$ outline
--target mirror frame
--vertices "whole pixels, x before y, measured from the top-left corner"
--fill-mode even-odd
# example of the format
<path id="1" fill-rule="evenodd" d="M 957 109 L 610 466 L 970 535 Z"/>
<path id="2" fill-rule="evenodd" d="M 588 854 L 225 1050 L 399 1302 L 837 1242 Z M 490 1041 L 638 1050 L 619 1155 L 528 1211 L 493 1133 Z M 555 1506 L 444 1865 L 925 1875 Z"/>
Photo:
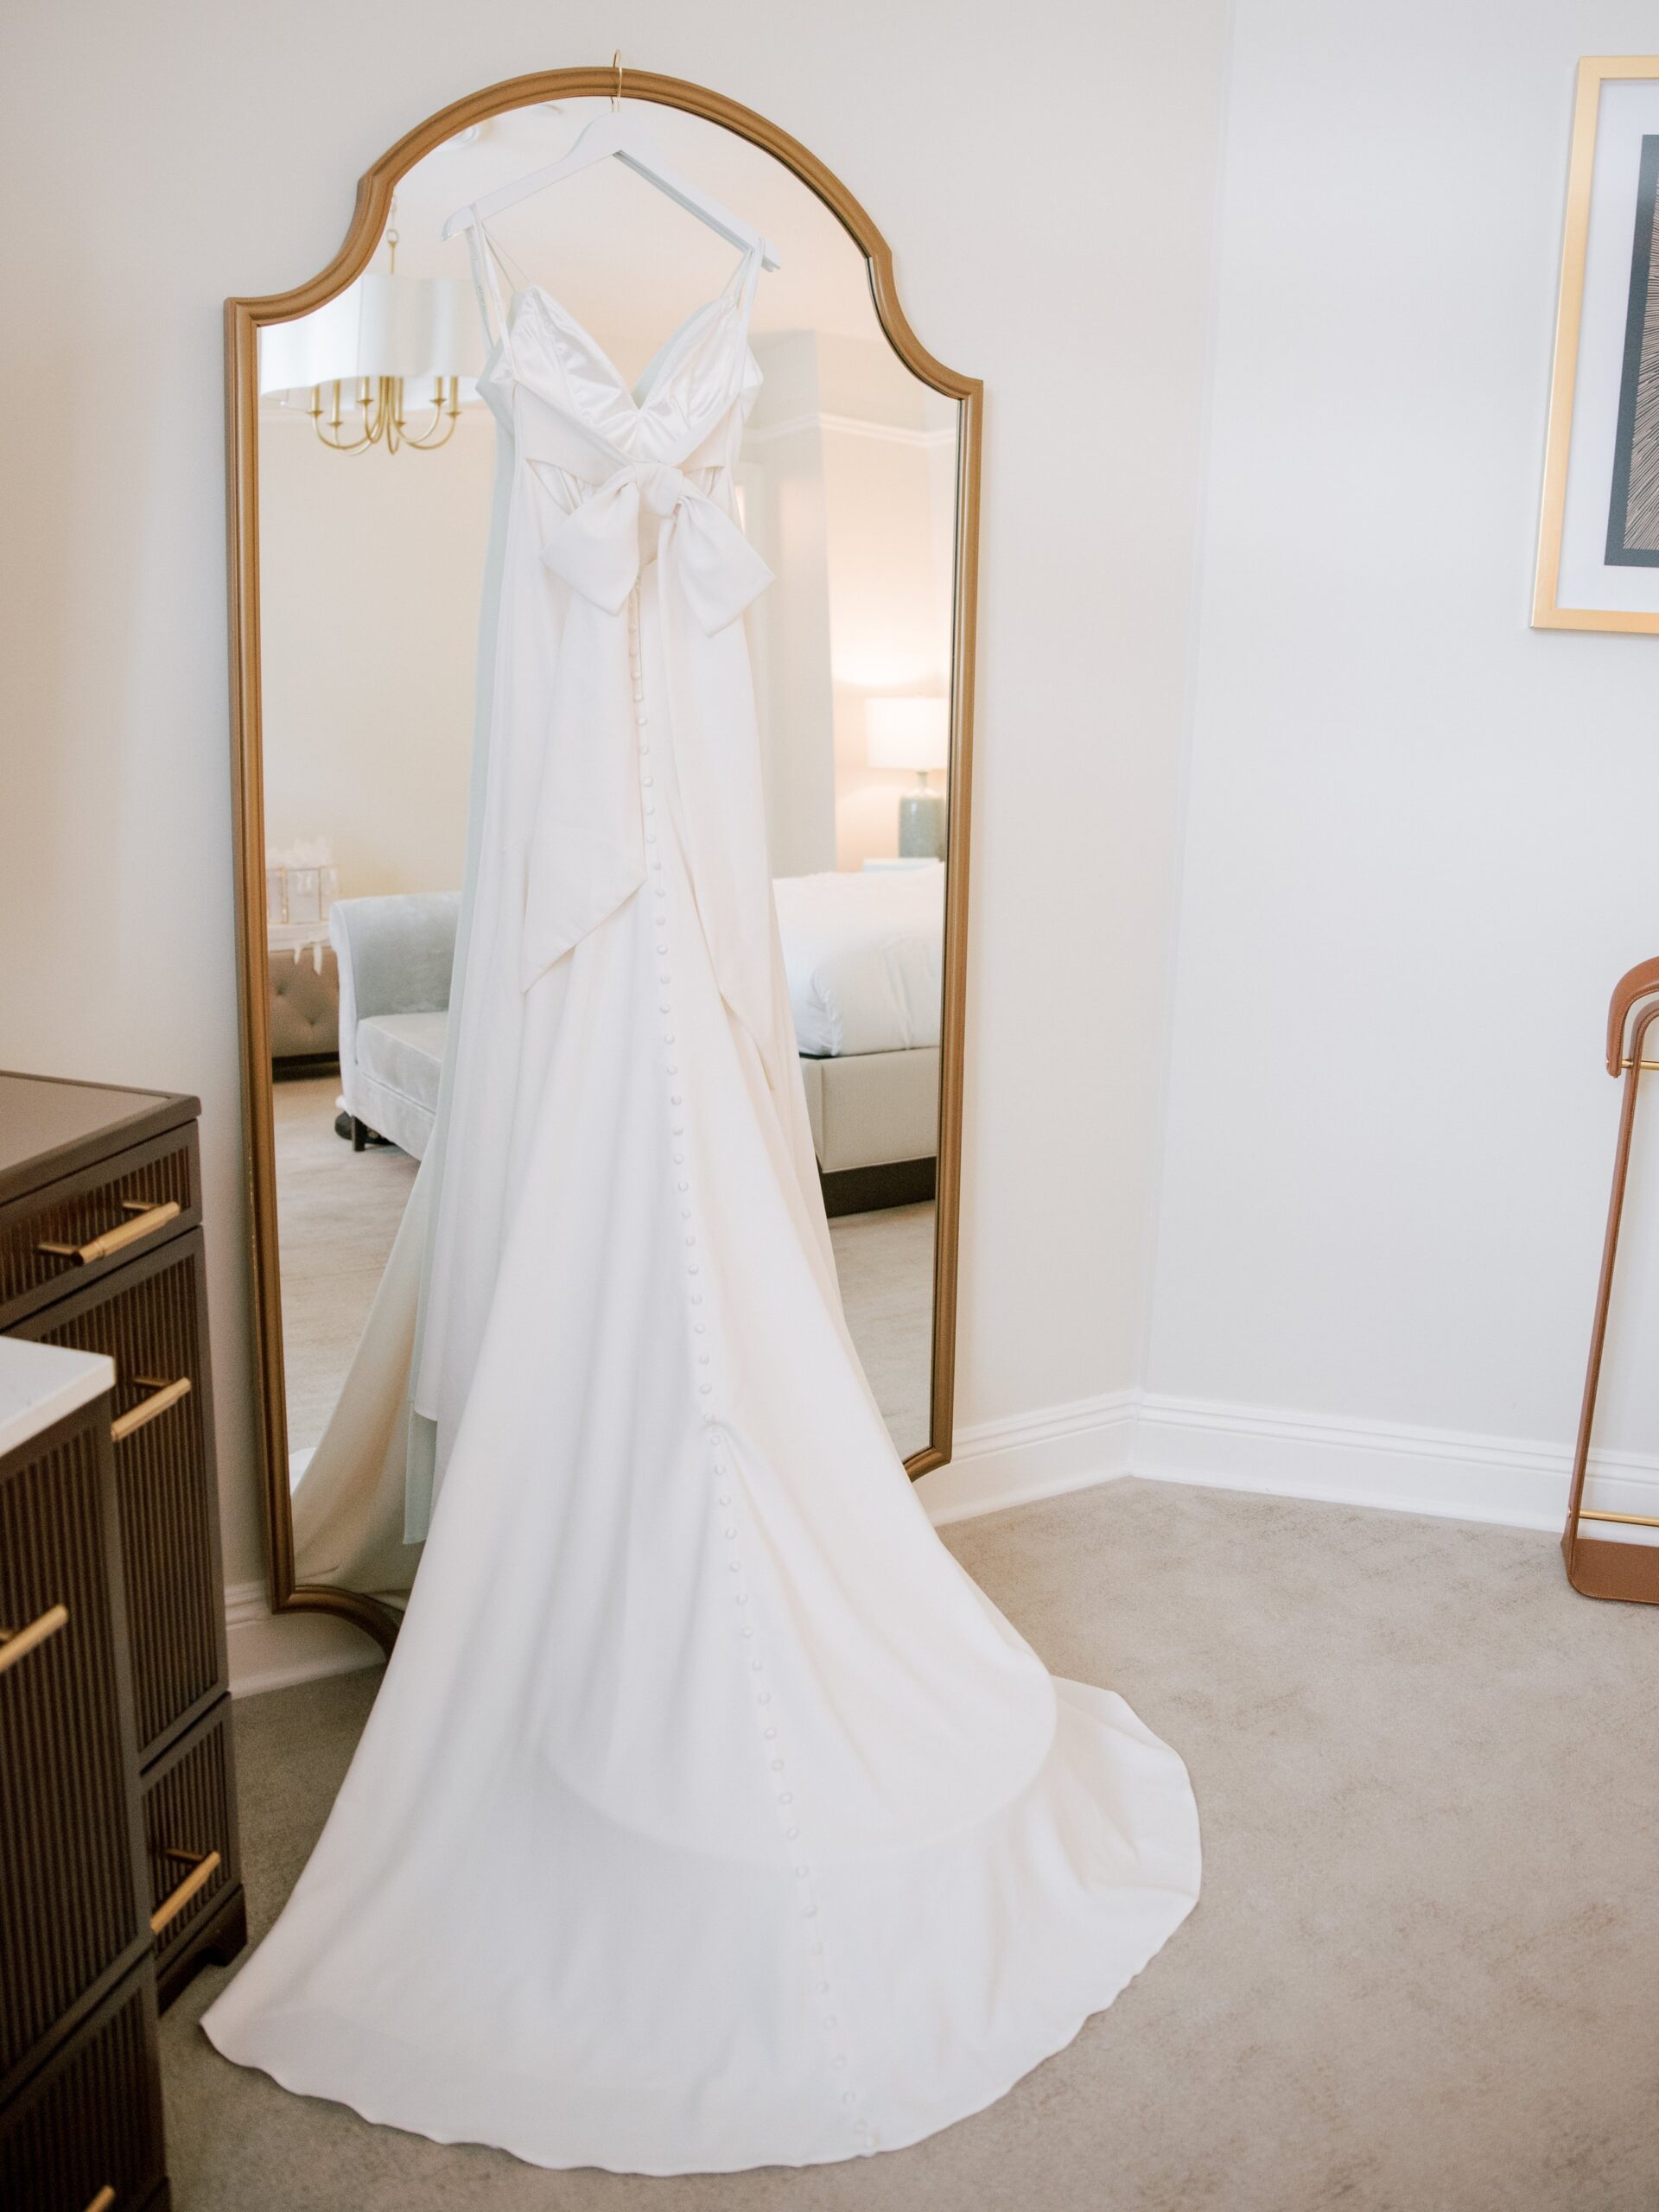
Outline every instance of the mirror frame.
<path id="1" fill-rule="evenodd" d="M 877 318 L 895 353 L 920 381 L 959 404 L 946 897 L 944 926 L 930 1438 L 905 1464 L 912 1478 L 949 1462 L 952 1450 L 958 1244 L 982 383 L 945 367 L 916 338 L 898 297 L 891 249 L 866 210 L 833 173 L 779 126 L 721 94 L 681 79 L 608 66 L 550 70 L 505 80 L 448 105 L 408 132 L 360 177 L 351 224 L 339 253 L 310 281 L 281 295 L 230 298 L 226 304 L 231 697 L 238 954 L 258 1437 L 263 1462 L 271 1611 L 321 1611 L 355 1622 L 389 1651 L 399 1622 L 394 1611 L 365 1593 L 295 1581 L 269 1033 L 258 573 L 258 333 L 263 327 L 315 312 L 367 269 L 384 231 L 394 188 L 409 168 L 467 127 L 526 105 L 616 94 L 682 110 L 731 130 L 775 157 L 804 182 L 839 221 L 865 257 Z"/>

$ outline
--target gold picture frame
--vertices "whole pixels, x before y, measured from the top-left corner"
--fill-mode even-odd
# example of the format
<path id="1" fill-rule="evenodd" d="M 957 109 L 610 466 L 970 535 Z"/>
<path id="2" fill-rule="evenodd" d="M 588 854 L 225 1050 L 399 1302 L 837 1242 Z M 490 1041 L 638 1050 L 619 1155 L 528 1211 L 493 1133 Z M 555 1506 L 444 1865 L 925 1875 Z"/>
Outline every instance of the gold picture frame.
<path id="1" fill-rule="evenodd" d="M 226 301 L 228 562 L 236 905 L 255 1363 L 269 1558 L 269 1595 L 273 1612 L 316 1611 L 351 1620 L 389 1650 L 398 1627 L 397 1612 L 365 1592 L 296 1582 L 289 1484 L 267 987 L 265 854 L 258 586 L 258 333 L 263 327 L 315 312 L 367 269 L 388 219 L 393 191 L 404 172 L 451 137 L 493 117 L 524 105 L 615 95 L 619 70 L 612 64 L 531 73 L 476 92 L 429 117 L 379 157 L 359 180 L 352 221 L 339 252 L 318 275 L 287 293 Z M 959 1223 L 982 384 L 940 363 L 917 339 L 898 297 L 891 249 L 872 219 L 838 176 L 779 126 L 716 92 L 674 78 L 627 69 L 625 96 L 698 115 L 742 137 L 791 168 L 836 218 L 865 257 L 876 315 L 889 343 L 913 375 L 959 405 L 950 760 L 930 1431 L 928 1443 L 905 1461 L 912 1478 L 948 1463 L 952 1453 Z"/>
<path id="2" fill-rule="evenodd" d="M 1659 85 L 1659 56 L 1592 56 L 1581 59 L 1578 66 L 1546 448 L 1543 487 L 1531 620 L 1534 628 L 1659 633 L 1659 550 L 1653 555 L 1654 580 L 1651 607 L 1580 604 L 1594 588 L 1571 590 L 1563 604 L 1563 568 L 1569 563 L 1569 491 L 1574 485 L 1574 422 L 1585 396 L 1585 375 L 1581 360 L 1604 90 L 1608 85 L 1643 79 Z M 1596 486 L 1605 512 L 1611 479 Z M 1656 130 L 1659 130 L 1659 99 L 1656 99 Z M 1628 314 L 1628 283 L 1622 312 Z M 1607 395 L 1595 395 L 1605 408 Z"/>

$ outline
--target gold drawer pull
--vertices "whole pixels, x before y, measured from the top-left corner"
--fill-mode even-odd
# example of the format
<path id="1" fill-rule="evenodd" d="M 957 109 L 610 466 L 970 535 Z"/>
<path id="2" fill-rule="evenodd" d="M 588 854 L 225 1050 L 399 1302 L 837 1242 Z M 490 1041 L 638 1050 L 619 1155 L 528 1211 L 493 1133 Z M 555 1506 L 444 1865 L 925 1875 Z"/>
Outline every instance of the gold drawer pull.
<path id="1" fill-rule="evenodd" d="M 157 1417 L 189 1394 L 193 1384 L 188 1376 L 152 1388 L 149 1395 L 111 1422 L 112 1440 L 118 1443 Z M 151 1383 L 156 1378 L 137 1377 L 137 1382 Z"/>
<path id="2" fill-rule="evenodd" d="M 38 1251 L 55 1256 L 72 1258 L 82 1264 L 93 1264 L 155 1232 L 180 1215 L 181 1207 L 176 1200 L 160 1204 L 130 1200 L 121 1202 L 132 1218 L 87 1243 L 78 1246 L 57 1242 L 41 1242 L 36 1246 Z"/>
<path id="3" fill-rule="evenodd" d="M 17 1631 L 0 1630 L 0 1675 L 68 1624 L 69 1615 L 66 1607 L 58 1602 L 29 1624 Z"/>
<path id="4" fill-rule="evenodd" d="M 86 2212 L 110 2212 L 117 2202 L 116 2192 L 111 2185 L 105 2185 L 86 2208 Z"/>
<path id="5" fill-rule="evenodd" d="M 188 1866 L 192 1869 L 149 1916 L 152 1933 L 158 1936 L 210 1880 L 220 1864 L 220 1854 L 216 1849 L 203 1854 L 170 1848 L 162 1850 L 161 1856 Z"/>

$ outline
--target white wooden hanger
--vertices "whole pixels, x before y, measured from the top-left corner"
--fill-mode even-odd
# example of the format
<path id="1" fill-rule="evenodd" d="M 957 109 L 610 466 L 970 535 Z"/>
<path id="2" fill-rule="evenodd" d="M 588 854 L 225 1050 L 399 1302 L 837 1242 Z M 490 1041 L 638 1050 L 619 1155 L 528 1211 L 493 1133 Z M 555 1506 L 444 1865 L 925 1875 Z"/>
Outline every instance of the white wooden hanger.
<path id="1" fill-rule="evenodd" d="M 449 215 L 441 234 L 446 241 L 467 228 L 480 224 L 526 198 L 613 156 L 734 245 L 747 250 L 759 249 L 764 268 L 775 271 L 781 264 L 775 247 L 753 228 L 665 164 L 658 154 L 642 118 L 620 106 L 620 90 L 607 111 L 589 124 L 564 157 L 532 171 Z"/>

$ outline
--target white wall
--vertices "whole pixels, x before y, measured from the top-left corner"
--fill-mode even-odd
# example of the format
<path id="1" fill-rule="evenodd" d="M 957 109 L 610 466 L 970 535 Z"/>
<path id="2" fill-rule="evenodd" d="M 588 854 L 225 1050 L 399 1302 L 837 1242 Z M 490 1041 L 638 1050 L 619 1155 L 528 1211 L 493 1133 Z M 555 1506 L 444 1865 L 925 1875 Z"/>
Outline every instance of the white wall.
<path id="1" fill-rule="evenodd" d="M 465 409 L 448 444 L 435 452 L 333 454 L 320 442 L 303 411 L 262 410 L 260 469 L 261 630 L 267 842 L 274 850 L 321 836 L 332 844 L 342 896 L 458 889 L 464 867 L 467 798 L 474 722 L 477 624 L 494 465 L 494 419 L 480 406 Z M 427 416 L 411 411 L 411 427 L 419 432 Z"/>
<path id="2" fill-rule="evenodd" d="M 915 787 L 914 773 L 874 768 L 868 760 L 865 704 L 874 695 L 949 691 L 952 634 L 958 406 L 914 378 L 885 340 L 817 330 L 757 334 L 753 346 L 766 378 L 745 431 L 746 527 L 773 570 L 774 582 L 748 615 L 765 774 L 769 849 L 774 874 L 860 870 L 868 857 L 897 854 L 899 797 Z"/>
<path id="3" fill-rule="evenodd" d="M 745 620 L 752 654 L 764 785 L 769 863 L 775 876 L 812 873 L 834 868 L 836 774 L 830 634 L 830 602 L 817 338 L 812 330 L 755 334 L 753 347 L 764 378 L 746 429 L 739 477 L 746 530 L 772 571 L 773 582 L 750 607 Z"/>
<path id="4" fill-rule="evenodd" d="M 1659 947 L 1653 824 L 1659 803 L 1659 639 L 1531 632 L 1528 618 L 1576 57 L 1653 48 L 1655 16 L 1632 0 L 1410 0 L 1381 11 L 1308 0 L 1239 0 L 1226 126 L 1199 645 L 1146 1459 L 1167 1471 L 1236 1472 L 1275 1458 L 1280 1477 L 1548 1518 L 1577 1413 L 1617 1101 L 1600 1060 L 1606 999 L 1618 974 Z M 1644 1421 L 1609 1428 L 1610 1444 L 1654 1434 L 1654 1393 Z M 1490 1439 L 1535 1447 L 1484 1464 Z M 1225 1411 L 1266 1409 L 1266 1431 Z"/>
<path id="5" fill-rule="evenodd" d="M 1005 7 L 997 0 L 849 0 L 834 9 L 743 0 L 700 9 L 639 0 L 626 21 L 591 1 L 486 0 L 462 13 L 434 0 L 205 9 L 188 0 L 65 8 L 25 0 L 8 16 L 0 168 L 16 218 L 1 232 L 11 404 L 0 416 L 3 807 L 0 809 L 0 1034 L 11 1065 L 200 1093 L 227 1568 L 233 1582 L 258 1572 L 232 945 L 224 602 L 220 303 L 226 294 L 277 291 L 312 275 L 340 242 L 359 170 L 419 118 L 460 92 L 527 69 L 609 57 L 710 83 L 778 119 L 836 169 L 889 232 L 910 315 L 930 348 L 988 384 L 959 1416 L 970 1427 L 1099 1396 L 1134 1380 L 1143 1316 L 1147 1203 L 1195 480 L 1196 433 L 1224 0 Z M 992 151 L 1033 112 L 1013 168 Z"/>
<path id="6" fill-rule="evenodd" d="M 823 432 L 835 731 L 836 867 L 856 871 L 867 857 L 897 854 L 899 798 L 916 788 L 914 772 L 871 767 L 868 756 L 867 702 L 873 697 L 899 693 L 948 694 L 950 689 L 953 531 L 932 496 L 937 454 L 955 455 L 956 431 L 908 425 L 896 430 L 880 421 L 832 413 Z M 935 771 L 931 788 L 943 791 L 947 778 Z"/>

